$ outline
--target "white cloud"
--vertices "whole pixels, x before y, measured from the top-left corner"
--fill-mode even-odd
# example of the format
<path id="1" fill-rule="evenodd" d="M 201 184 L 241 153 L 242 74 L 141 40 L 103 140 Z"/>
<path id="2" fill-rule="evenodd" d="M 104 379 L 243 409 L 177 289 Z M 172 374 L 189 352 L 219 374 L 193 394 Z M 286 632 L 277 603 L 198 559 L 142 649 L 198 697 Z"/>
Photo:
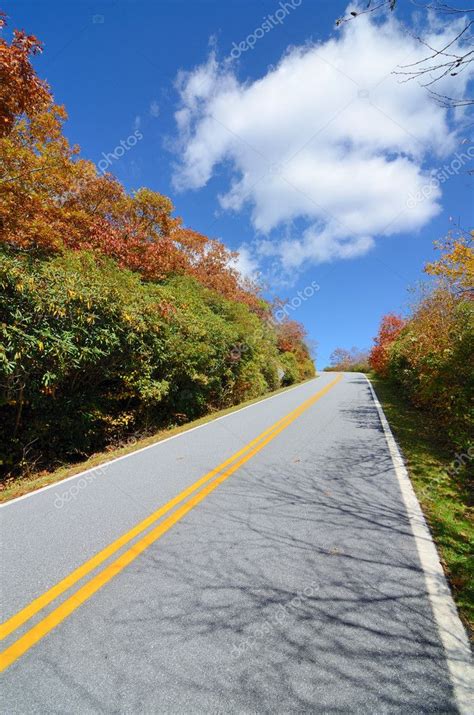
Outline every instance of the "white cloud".
<path id="1" fill-rule="evenodd" d="M 257 281 L 259 277 L 258 263 L 251 251 L 247 246 L 243 245 L 238 249 L 238 254 L 236 258 L 233 262 L 233 266 L 240 274 L 244 279 L 248 279 L 253 281 Z"/>
<path id="2" fill-rule="evenodd" d="M 177 84 L 182 102 L 175 116 L 180 140 L 180 161 L 173 180 L 178 190 L 203 188 L 223 161 L 231 170 L 230 186 L 219 198 L 222 209 L 238 211 L 250 206 L 253 226 L 260 235 L 253 250 L 260 254 L 277 256 L 285 268 L 294 270 L 308 261 L 319 262 L 362 255 L 372 247 L 376 236 L 418 230 L 440 211 L 441 190 L 435 187 L 426 199 L 407 205 L 407 200 L 430 181 L 430 171 L 458 146 L 458 140 L 448 123 L 448 110 L 436 104 L 416 81 L 402 83 L 391 72 L 398 65 L 416 61 L 426 56 L 426 49 L 399 24 L 393 16 L 381 23 L 366 15 L 346 24 L 336 37 L 320 44 L 291 49 L 276 67 L 254 82 L 240 83 L 229 63 L 220 66 L 212 53 L 207 63 L 188 73 L 180 72 Z M 443 46 L 456 35 L 463 21 L 458 19 L 441 27 L 434 25 L 427 40 L 431 46 Z M 468 79 L 467 71 L 460 77 L 444 79 L 437 91 L 463 93 Z M 294 237 L 297 219 L 299 234 Z"/>

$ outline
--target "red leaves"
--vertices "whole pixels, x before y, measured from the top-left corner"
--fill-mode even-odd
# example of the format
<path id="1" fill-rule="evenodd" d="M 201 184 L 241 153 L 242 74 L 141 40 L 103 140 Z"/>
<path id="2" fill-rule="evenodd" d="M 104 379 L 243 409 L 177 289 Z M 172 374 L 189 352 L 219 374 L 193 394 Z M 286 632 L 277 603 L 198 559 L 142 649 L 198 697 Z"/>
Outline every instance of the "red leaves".
<path id="1" fill-rule="evenodd" d="M 292 352 L 298 347 L 305 337 L 305 332 L 303 326 L 299 323 L 295 321 L 287 319 L 278 326 L 277 331 L 278 336 L 277 343 L 279 350 L 283 352 Z"/>
<path id="2" fill-rule="evenodd" d="M 23 114 L 31 116 L 51 102 L 51 96 L 47 84 L 38 78 L 30 62 L 30 56 L 41 52 L 43 45 L 32 35 L 27 35 L 22 31 L 15 30 L 13 40 L 10 45 L 2 38 L 0 38 L 0 137 L 5 136 L 11 131 L 16 117 Z M 5 15 L 0 13 L 0 28 L 5 27 Z"/>
<path id="3" fill-rule="evenodd" d="M 401 317 L 391 313 L 384 316 L 381 321 L 378 334 L 374 339 L 374 346 L 371 351 L 369 359 L 370 366 L 375 371 L 384 377 L 387 373 L 389 358 L 388 349 L 393 341 L 397 338 L 406 323 Z"/>
<path id="4" fill-rule="evenodd" d="M 70 146 L 62 132 L 62 125 L 66 115 L 62 108 L 55 106 L 47 85 L 39 80 L 30 62 L 30 56 L 42 50 L 37 38 L 16 31 L 11 44 L 0 38 L 1 79 L 0 98 L 0 155 L 6 178 L 0 182 L 0 214 L 1 240 L 7 244 L 38 253 L 58 252 L 65 246 L 74 249 L 89 249 L 113 258 L 120 266 L 140 273 L 146 280 L 161 281 L 171 274 L 188 274 L 204 285 L 229 299 L 244 303 L 261 316 L 269 313 L 268 306 L 261 300 L 257 286 L 243 280 L 233 265 L 235 256 L 221 243 L 182 225 L 182 221 L 173 215 L 173 205 L 169 198 L 143 187 L 130 196 L 112 174 L 100 175 L 92 162 L 77 158 L 78 148 Z"/>

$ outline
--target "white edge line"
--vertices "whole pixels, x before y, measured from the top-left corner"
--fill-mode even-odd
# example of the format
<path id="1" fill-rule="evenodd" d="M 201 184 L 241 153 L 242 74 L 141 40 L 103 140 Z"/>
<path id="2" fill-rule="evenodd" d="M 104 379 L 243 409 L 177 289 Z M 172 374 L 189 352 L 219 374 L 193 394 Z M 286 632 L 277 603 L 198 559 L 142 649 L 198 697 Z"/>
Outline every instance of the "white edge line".
<path id="1" fill-rule="evenodd" d="M 290 388 L 277 394 L 264 398 L 221 416 L 213 419 L 205 423 L 188 429 L 175 435 L 159 440 L 154 443 L 133 451 L 129 453 L 102 463 L 66 478 L 45 486 L 39 488 L 28 493 L 0 504 L 0 509 L 8 507 L 20 501 L 34 496 L 49 489 L 60 486 L 75 479 L 82 477 L 87 474 L 105 469 L 110 465 L 150 449 L 158 447 L 166 442 L 189 434 L 194 431 L 211 425 L 219 421 L 262 403 L 281 396 L 306 385 L 320 377 L 321 372 L 313 378 Z"/>
<path id="2" fill-rule="evenodd" d="M 411 482 L 400 451 L 370 380 L 366 376 L 387 442 L 417 548 L 420 561 L 424 572 L 426 587 L 445 652 L 455 698 L 461 715 L 472 715 L 474 711 L 474 669 L 468 637 L 460 619 L 433 540 Z"/>

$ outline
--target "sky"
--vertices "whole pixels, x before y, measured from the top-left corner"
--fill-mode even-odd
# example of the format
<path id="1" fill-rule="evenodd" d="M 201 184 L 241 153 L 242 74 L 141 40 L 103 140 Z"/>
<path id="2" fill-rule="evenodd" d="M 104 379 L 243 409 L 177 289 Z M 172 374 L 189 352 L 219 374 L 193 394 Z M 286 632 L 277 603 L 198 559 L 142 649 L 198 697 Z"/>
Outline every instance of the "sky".
<path id="1" fill-rule="evenodd" d="M 467 228 L 473 223 L 472 194 L 474 162 L 474 132 L 465 111 L 441 108 L 417 81 L 402 82 L 395 68 L 424 59 L 429 51 L 414 38 L 420 34 L 430 47 L 444 47 L 464 25 L 463 15 L 426 17 L 408 0 L 399 0 L 397 12 L 386 16 L 367 14 L 336 27 L 335 21 L 355 8 L 337 0 L 112 0 L 105 2 L 82 0 L 21 0 L 6 4 L 10 32 L 15 27 L 36 35 L 44 44 L 44 52 L 34 60 L 38 74 L 49 82 L 57 102 L 65 105 L 69 116 L 64 132 L 100 170 L 113 172 L 131 192 L 144 185 L 170 197 L 185 224 L 239 251 L 238 268 L 245 275 L 259 279 L 268 298 L 278 295 L 289 302 L 288 315 L 304 324 L 311 344 L 316 344 L 317 368 L 327 365 L 334 347 L 369 347 L 384 312 L 406 313 L 413 299 L 412 288 L 425 279 L 423 265 L 437 256 L 432 245 L 457 223 Z M 467 92 L 468 71 L 461 76 L 447 77 L 435 90 L 460 98 Z M 468 8 L 469 2 L 457 0 L 456 8 Z"/>

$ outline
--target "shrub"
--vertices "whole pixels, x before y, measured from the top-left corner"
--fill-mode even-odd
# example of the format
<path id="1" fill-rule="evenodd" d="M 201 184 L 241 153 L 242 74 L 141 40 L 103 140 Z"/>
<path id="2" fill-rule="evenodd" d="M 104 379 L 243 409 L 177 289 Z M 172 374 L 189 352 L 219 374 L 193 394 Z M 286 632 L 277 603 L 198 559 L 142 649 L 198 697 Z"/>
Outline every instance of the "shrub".
<path id="1" fill-rule="evenodd" d="M 474 351 L 474 331 L 472 305 L 469 301 L 461 300 L 446 289 L 439 288 L 422 300 L 412 317 L 388 350 L 388 376 L 400 385 L 405 393 L 413 403 L 438 415 L 440 425 L 451 443 L 457 447 L 467 449 L 472 435 L 472 398 L 474 381 L 471 362 Z"/>
<path id="2" fill-rule="evenodd" d="M 0 98 L 0 162 L 5 179 L 0 186 L 0 425 L 5 438 L 0 453 L 3 471 L 20 471 L 32 461 L 47 467 L 57 460 L 78 458 L 136 431 L 188 420 L 205 412 L 257 396 L 279 385 L 280 352 L 288 364 L 287 379 L 293 381 L 315 374 L 301 326 L 292 320 L 274 324 L 271 305 L 262 298 L 259 286 L 242 278 L 235 266 L 236 255 L 219 242 L 184 226 L 169 198 L 144 187 L 131 194 L 111 174 L 99 175 L 94 164 L 79 157 L 79 147 L 71 147 L 62 131 L 67 112 L 55 104 L 49 86 L 38 78 L 30 60 L 42 47 L 36 38 L 16 31 L 10 43 L 0 37 L 2 60 Z M 235 345 L 245 347 L 235 359 Z M 0 29 L 6 22 L 0 13 Z"/>
<path id="3" fill-rule="evenodd" d="M 389 347 L 400 333 L 404 325 L 404 320 L 399 316 L 392 314 L 388 314 L 382 317 L 378 334 L 374 340 L 374 345 L 369 356 L 369 364 L 371 368 L 381 376 L 387 376 L 389 359 Z"/>
<path id="4" fill-rule="evenodd" d="M 472 367 L 472 356 L 474 352 L 474 332 L 472 290 L 474 274 L 473 232 L 455 231 L 436 246 L 445 252 L 440 259 L 426 266 L 426 272 L 437 277 L 437 282 L 427 288 L 406 322 L 393 315 L 385 316 L 371 353 L 371 366 L 379 375 L 389 378 L 400 387 L 404 395 L 415 405 L 433 414 L 440 425 L 440 433 L 452 447 L 468 450 L 471 443 L 473 430 L 472 405 L 474 378 Z"/>
<path id="5" fill-rule="evenodd" d="M 245 305 L 228 299 L 206 288 L 189 276 L 174 276 L 162 284 L 144 282 L 138 274 L 119 268 L 113 260 L 88 252 L 67 251 L 46 261 L 5 250 L 0 252 L 0 416 L 2 431 L 7 436 L 1 457 L 7 471 L 27 458 L 45 466 L 57 460 L 78 458 L 138 430 L 190 419 L 206 412 L 255 397 L 277 387 L 279 358 L 276 332 Z M 285 385 L 300 379 L 300 372 L 309 372 L 310 365 L 299 366 L 296 356 L 288 351 L 280 359 L 286 364 Z M 251 342 L 238 360 L 232 359 L 232 348 L 258 332 L 258 339 Z"/>
<path id="6" fill-rule="evenodd" d="M 298 381 L 299 377 L 299 373 L 298 364 L 296 358 L 294 354 L 290 352 L 285 352 L 281 354 L 280 359 L 281 366 L 284 372 L 282 379 L 282 385 L 288 386 Z"/>

